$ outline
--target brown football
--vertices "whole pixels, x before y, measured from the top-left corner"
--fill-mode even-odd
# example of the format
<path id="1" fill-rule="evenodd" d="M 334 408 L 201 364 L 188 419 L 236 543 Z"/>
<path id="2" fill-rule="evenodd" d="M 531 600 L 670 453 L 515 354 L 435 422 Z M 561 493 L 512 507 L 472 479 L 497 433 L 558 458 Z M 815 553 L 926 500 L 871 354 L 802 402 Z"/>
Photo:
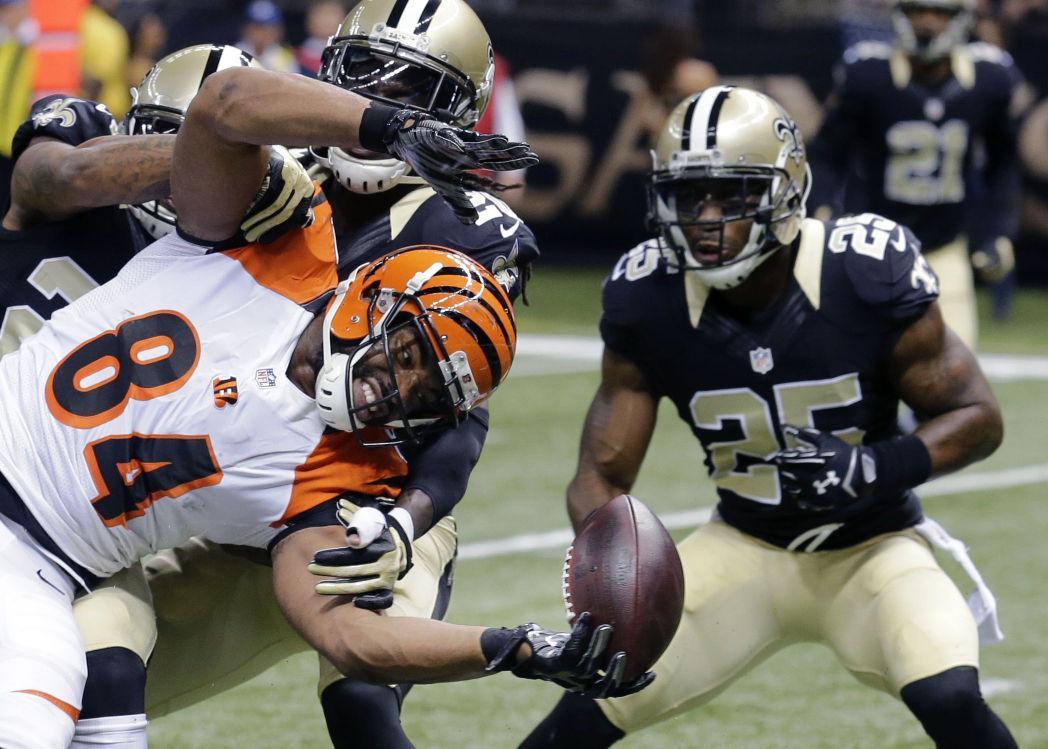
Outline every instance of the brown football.
<path id="1" fill-rule="evenodd" d="M 611 624 L 614 630 L 607 652 L 609 656 L 619 651 L 627 652 L 626 679 L 631 680 L 646 672 L 664 651 L 674 635 L 682 613 L 684 590 L 683 570 L 674 542 L 657 516 L 635 497 L 619 495 L 589 516 L 567 552 L 563 576 L 563 591 L 569 623 L 580 613 L 590 611 L 594 625 Z"/>

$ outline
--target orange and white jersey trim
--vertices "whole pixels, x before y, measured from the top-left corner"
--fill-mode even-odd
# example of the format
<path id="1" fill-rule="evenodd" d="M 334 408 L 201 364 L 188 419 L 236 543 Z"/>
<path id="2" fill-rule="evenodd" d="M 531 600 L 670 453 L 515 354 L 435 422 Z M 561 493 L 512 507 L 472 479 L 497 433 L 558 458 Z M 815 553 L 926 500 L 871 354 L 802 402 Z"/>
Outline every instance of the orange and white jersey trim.
<path id="1" fill-rule="evenodd" d="M 303 306 L 335 287 L 337 258 L 328 205 L 321 204 L 311 226 L 268 245 L 254 245 L 213 253 L 171 234 L 140 252 L 114 279 L 61 310 L 16 352 L 0 360 L 0 469 L 53 540 L 75 561 L 98 576 L 107 576 L 151 552 L 177 545 L 198 534 L 220 543 L 266 546 L 289 518 L 344 491 L 370 485 L 379 493 L 396 493 L 390 481 L 407 474 L 406 462 L 395 450 L 367 450 L 350 434 L 326 434 L 313 399 L 298 389 L 286 375 L 293 349 L 314 315 Z"/>

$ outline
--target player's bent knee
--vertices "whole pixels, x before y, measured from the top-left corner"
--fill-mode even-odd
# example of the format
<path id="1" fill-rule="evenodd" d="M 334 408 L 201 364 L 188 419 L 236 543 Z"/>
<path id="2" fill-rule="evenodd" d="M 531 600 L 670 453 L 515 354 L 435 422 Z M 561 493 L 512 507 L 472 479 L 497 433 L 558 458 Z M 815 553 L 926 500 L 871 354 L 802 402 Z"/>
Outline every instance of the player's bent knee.
<path id="1" fill-rule="evenodd" d="M 91 718 L 111 716 L 138 715 L 145 712 L 146 666 L 137 654 L 126 648 L 114 647 L 87 652 L 88 675 L 84 690 L 81 718 Z"/>
<path id="2" fill-rule="evenodd" d="M 321 694 L 321 701 L 331 741 L 335 749 L 409 749 L 413 746 L 404 733 L 400 723 L 400 698 L 396 689 L 387 685 L 374 685 L 348 679 L 343 679 L 328 685 Z"/>
<path id="3" fill-rule="evenodd" d="M 72 742 L 76 717 L 43 697 L 24 693 L 12 692 L 0 696 L 0 746 L 4 749 L 65 749 Z"/>
<path id="4" fill-rule="evenodd" d="M 908 684 L 901 690 L 900 697 L 921 723 L 927 733 L 935 742 L 937 747 L 949 747 L 953 749 L 1012 749 L 1016 744 L 1008 729 L 990 708 L 981 695 L 977 669 L 963 665 Z"/>

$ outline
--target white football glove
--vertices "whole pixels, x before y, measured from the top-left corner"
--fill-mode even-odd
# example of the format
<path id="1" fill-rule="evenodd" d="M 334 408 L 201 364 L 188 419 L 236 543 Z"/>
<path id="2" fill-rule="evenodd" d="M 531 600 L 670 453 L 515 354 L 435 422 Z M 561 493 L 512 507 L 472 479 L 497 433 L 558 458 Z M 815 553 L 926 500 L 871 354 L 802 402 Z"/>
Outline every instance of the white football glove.
<path id="1" fill-rule="evenodd" d="M 410 517 L 404 510 L 394 510 L 390 515 L 372 507 L 357 508 L 349 500 L 341 499 L 338 503 L 338 519 L 346 526 L 347 540 L 350 545 L 317 551 L 308 569 L 312 574 L 327 578 L 315 585 L 316 592 L 323 595 L 353 595 L 356 607 L 374 610 L 389 608 L 393 601 L 393 587 L 412 567 L 412 532 Z"/>

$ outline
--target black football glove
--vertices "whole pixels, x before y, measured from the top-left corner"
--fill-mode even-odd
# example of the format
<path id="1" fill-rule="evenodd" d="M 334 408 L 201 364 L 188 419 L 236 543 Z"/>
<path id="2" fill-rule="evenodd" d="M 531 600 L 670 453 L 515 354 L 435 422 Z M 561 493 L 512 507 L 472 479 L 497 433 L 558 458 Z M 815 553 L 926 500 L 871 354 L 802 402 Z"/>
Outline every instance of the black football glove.
<path id="1" fill-rule="evenodd" d="M 871 450 L 867 447 L 850 445 L 835 435 L 810 428 L 799 428 L 787 425 L 783 429 L 784 433 L 800 442 L 805 446 L 781 451 L 772 459 L 778 469 L 783 490 L 802 511 L 824 512 L 845 507 L 871 495 L 876 478 L 876 460 Z"/>
<path id="2" fill-rule="evenodd" d="M 987 283 L 996 283 L 1004 279 L 1015 267 L 1014 249 L 1011 241 L 1006 237 L 999 237 L 994 240 L 986 243 L 971 254 L 971 265 L 981 280 Z"/>
<path id="3" fill-rule="evenodd" d="M 501 649 L 490 662 L 487 668 L 489 672 L 508 670 L 520 678 L 549 681 L 557 684 L 569 691 L 586 695 L 597 699 L 623 696 L 637 692 L 649 685 L 656 676 L 649 671 L 630 683 L 623 683 L 626 664 L 626 653 L 619 652 L 612 656 L 604 673 L 600 673 L 600 664 L 606 660 L 604 654 L 612 634 L 611 625 L 590 626 L 590 614 L 586 612 L 578 616 L 570 633 L 557 632 L 544 629 L 533 623 L 521 625 L 512 630 L 502 630 L 507 636 Z M 525 641 L 532 650 L 530 657 L 515 665 L 516 652 Z"/>
<path id="4" fill-rule="evenodd" d="M 471 224 L 477 220 L 477 211 L 467 195 L 468 190 L 482 189 L 483 185 L 469 170 L 511 171 L 533 166 L 539 162 L 527 143 L 515 143 L 500 135 L 486 135 L 452 126 L 425 113 L 413 110 L 372 106 L 365 114 L 361 127 L 361 145 L 372 150 L 379 146 L 370 142 L 377 135 L 384 151 L 409 164 L 416 175 L 425 180 L 451 207 L 461 222 Z M 388 117 L 376 134 L 367 121 L 377 116 Z"/>
<path id="5" fill-rule="evenodd" d="M 311 573 L 326 578 L 315 585 L 316 592 L 323 595 L 352 595 L 354 605 L 362 609 L 377 610 L 389 608 L 393 602 L 393 586 L 412 568 L 412 545 L 405 531 L 393 516 L 383 515 L 385 526 L 373 541 L 362 548 L 342 547 L 318 550 L 308 568 Z M 343 499 L 338 502 L 338 518 L 347 528 L 347 532 L 354 531 L 360 521 L 356 520 L 358 512 L 378 512 L 371 508 L 360 510 L 347 500 Z"/>

